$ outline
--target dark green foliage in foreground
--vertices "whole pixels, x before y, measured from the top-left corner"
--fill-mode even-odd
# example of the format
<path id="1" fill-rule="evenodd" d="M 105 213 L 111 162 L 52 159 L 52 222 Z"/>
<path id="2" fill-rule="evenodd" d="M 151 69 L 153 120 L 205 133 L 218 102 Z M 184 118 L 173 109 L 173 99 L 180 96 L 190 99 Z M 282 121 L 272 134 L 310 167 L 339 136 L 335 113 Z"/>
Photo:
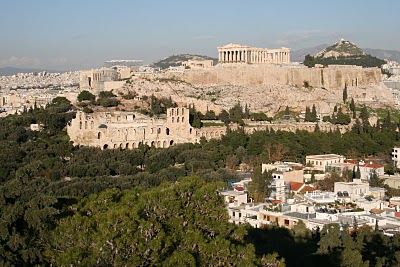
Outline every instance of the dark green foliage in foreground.
<path id="1" fill-rule="evenodd" d="M 181 144 L 163 150 L 144 146 L 133 150 L 105 150 L 72 146 L 64 128 L 74 114 L 68 101 L 64 98 L 57 98 L 45 109 L 30 110 L 19 116 L 11 116 L 0 119 L 0 224 L 0 265 L 28 266 L 47 265 L 52 261 L 62 264 L 84 257 L 88 265 L 92 265 L 95 258 L 103 262 L 122 263 L 128 255 L 146 265 L 165 262 L 171 265 L 202 265 L 208 261 L 214 266 L 218 258 L 222 265 L 260 265 L 274 262 L 281 265 L 280 258 L 284 257 L 288 266 L 319 266 L 324 262 L 329 266 L 346 266 L 347 261 L 357 264 L 396 266 L 399 261 L 399 237 L 389 238 L 374 232 L 361 232 L 363 228 L 353 237 L 338 241 L 332 236 L 320 239 L 320 235 L 326 235 L 324 231 L 312 233 L 299 227 L 293 231 L 275 227 L 246 230 L 226 222 L 226 215 L 215 192 L 235 176 L 225 167 L 234 168 L 243 162 L 255 167 L 268 160 L 289 160 L 302 162 L 307 154 L 336 153 L 346 155 L 390 155 L 392 147 L 399 144 L 398 124 L 389 114 L 378 127 L 371 127 L 368 122 L 368 113 L 365 107 L 360 111 L 360 121 L 351 132 L 341 135 L 338 131 L 326 133 L 258 131 L 251 135 L 245 134 L 244 130 L 230 131 L 220 140 L 203 141 L 199 144 Z M 74 233 L 77 249 L 68 243 L 59 251 L 53 250 L 70 237 L 71 225 L 78 227 Z M 31 123 L 44 123 L 44 130 L 35 133 L 28 128 Z M 153 203 L 158 208 L 146 215 L 146 203 Z M 126 254 L 114 253 L 116 247 L 123 249 L 127 247 L 134 248 Z M 178 184 L 174 184 L 179 178 L 194 175 L 201 178 L 186 178 Z M 184 192 L 190 192 L 191 196 L 180 197 Z M 93 241 L 92 248 L 85 240 Z M 154 242 L 151 249 L 146 242 Z"/>
<path id="2" fill-rule="evenodd" d="M 119 266 L 128 265 L 132 266 L 157 265 L 198 266 L 225 266 L 232 264 L 247 266 L 254 266 L 256 262 L 254 247 L 244 242 L 245 228 L 228 223 L 226 210 L 216 191 L 219 186 L 214 183 L 206 183 L 199 178 L 183 178 L 179 183 L 171 185 L 166 184 L 161 187 L 142 192 L 137 189 L 119 192 L 115 190 L 106 191 L 97 196 L 93 195 L 81 202 L 74 216 L 62 221 L 52 234 L 50 243 L 45 253 L 56 266 L 71 265 L 102 266 L 106 265 Z"/>

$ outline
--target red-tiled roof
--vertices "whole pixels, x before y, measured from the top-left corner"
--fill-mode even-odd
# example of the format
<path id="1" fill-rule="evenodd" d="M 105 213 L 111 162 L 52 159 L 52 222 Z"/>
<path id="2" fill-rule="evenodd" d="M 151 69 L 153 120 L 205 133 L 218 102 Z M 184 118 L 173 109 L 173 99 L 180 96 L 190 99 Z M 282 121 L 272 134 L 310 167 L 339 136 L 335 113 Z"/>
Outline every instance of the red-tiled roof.
<path id="1" fill-rule="evenodd" d="M 243 186 L 236 186 L 234 189 L 234 190 L 239 191 L 244 191 L 245 190 Z"/>
<path id="2" fill-rule="evenodd" d="M 366 167 L 373 168 L 375 169 L 383 167 L 384 166 L 382 166 L 378 164 L 370 163 L 366 163 L 366 164 L 362 166 Z"/>
<path id="3" fill-rule="evenodd" d="M 395 212 L 395 214 L 394 214 L 396 218 L 400 218 L 400 212 Z"/>
<path id="4" fill-rule="evenodd" d="M 349 159 L 345 159 L 344 162 L 347 163 L 356 164 L 357 166 L 358 162 L 359 161 L 355 160 Z"/>
<path id="5" fill-rule="evenodd" d="M 283 201 L 279 200 L 273 200 L 270 202 L 275 203 L 281 203 Z"/>
<path id="6" fill-rule="evenodd" d="M 300 191 L 303 192 L 312 192 L 318 190 L 315 188 L 307 185 Z"/>
<path id="7" fill-rule="evenodd" d="M 305 183 L 296 182 L 292 182 L 291 180 L 290 185 L 290 190 L 294 191 L 298 191 L 304 184 Z"/>

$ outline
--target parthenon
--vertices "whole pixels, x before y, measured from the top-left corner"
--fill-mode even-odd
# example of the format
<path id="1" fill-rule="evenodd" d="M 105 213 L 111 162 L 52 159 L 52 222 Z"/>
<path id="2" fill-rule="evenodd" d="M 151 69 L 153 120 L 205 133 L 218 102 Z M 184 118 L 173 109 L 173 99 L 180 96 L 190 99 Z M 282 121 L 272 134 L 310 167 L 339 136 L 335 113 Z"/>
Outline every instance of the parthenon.
<path id="1" fill-rule="evenodd" d="M 218 55 L 219 63 L 245 63 L 254 64 L 273 63 L 277 63 L 290 64 L 290 49 L 283 47 L 279 49 L 275 49 L 259 48 L 238 44 L 231 44 L 233 43 L 218 47 Z"/>

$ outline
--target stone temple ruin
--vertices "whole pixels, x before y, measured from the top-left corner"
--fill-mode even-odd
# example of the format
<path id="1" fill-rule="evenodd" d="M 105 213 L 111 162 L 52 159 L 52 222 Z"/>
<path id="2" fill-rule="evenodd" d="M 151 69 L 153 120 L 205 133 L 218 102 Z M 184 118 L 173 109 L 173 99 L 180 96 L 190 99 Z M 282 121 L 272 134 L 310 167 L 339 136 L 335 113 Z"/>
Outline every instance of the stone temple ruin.
<path id="1" fill-rule="evenodd" d="M 183 143 L 195 143 L 199 142 L 201 137 L 208 139 L 215 138 L 219 138 L 226 133 L 226 128 L 221 126 L 205 127 L 198 129 L 192 127 L 189 122 L 189 109 L 184 107 L 167 109 L 167 115 L 166 119 L 160 118 L 151 118 L 143 115 L 130 112 L 103 112 L 87 114 L 81 111 L 77 111 L 76 118 L 71 121 L 67 127 L 68 134 L 75 145 L 98 147 L 103 149 L 114 148 L 130 149 L 137 148 L 142 144 L 159 148 L 166 148 L 174 144 Z"/>

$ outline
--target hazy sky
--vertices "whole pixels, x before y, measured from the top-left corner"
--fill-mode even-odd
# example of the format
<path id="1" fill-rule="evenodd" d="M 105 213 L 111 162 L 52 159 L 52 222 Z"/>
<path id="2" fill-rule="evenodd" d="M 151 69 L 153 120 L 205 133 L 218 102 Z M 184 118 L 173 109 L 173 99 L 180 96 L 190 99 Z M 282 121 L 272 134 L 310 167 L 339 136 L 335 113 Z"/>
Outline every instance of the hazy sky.
<path id="1" fill-rule="evenodd" d="M 217 56 L 217 46 L 229 43 L 240 43 L 260 47 L 273 48 L 285 46 L 294 50 L 326 43 L 331 44 L 343 37 L 362 47 L 400 50 L 400 36 L 399 19 L 400 1 L 352 0 L 307 0 L 280 1 L 274 0 L 245 1 L 233 0 L 140 0 L 78 0 L 0 0 L 0 67 L 8 66 L 51 69 L 56 70 L 81 69 L 102 66 L 105 60 L 116 59 L 143 59 L 146 64 L 173 54 L 190 53 Z"/>

